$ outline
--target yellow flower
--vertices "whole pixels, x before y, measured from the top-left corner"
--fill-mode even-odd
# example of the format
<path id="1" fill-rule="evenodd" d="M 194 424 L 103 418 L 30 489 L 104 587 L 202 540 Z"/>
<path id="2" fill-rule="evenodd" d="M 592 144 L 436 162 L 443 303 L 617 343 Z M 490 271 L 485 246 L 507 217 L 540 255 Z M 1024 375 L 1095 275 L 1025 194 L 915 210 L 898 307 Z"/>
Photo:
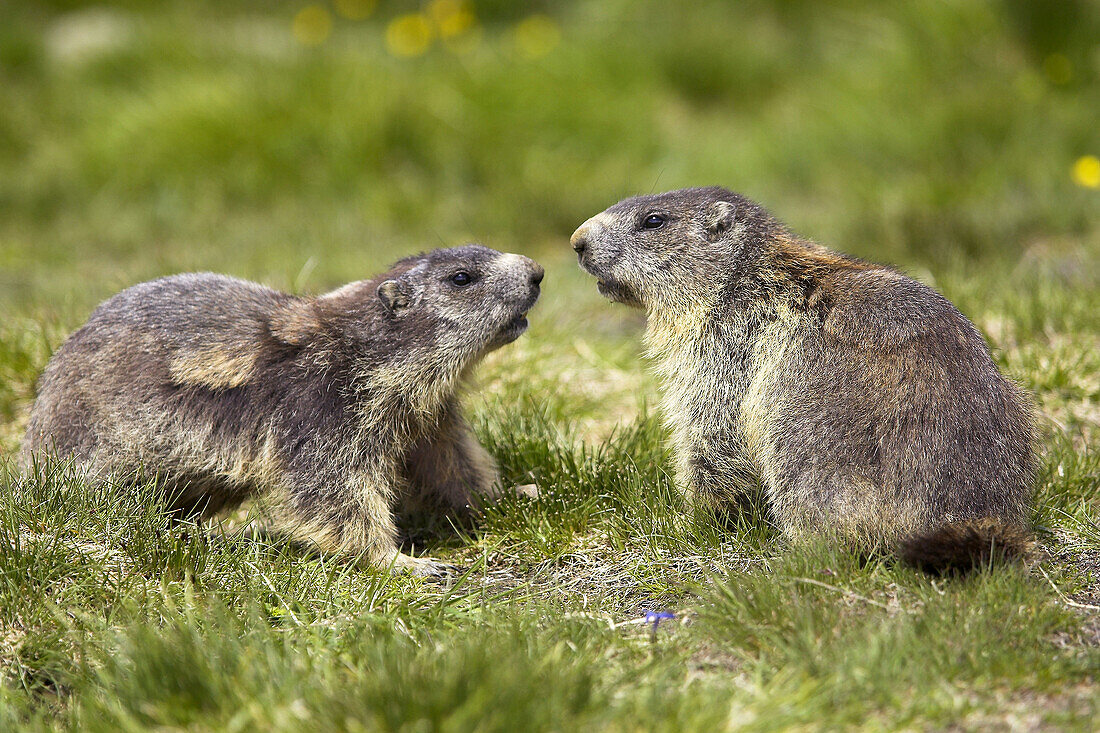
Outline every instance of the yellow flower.
<path id="1" fill-rule="evenodd" d="M 428 4 L 426 10 L 426 15 L 434 22 L 438 25 L 451 16 L 461 12 L 469 12 L 464 1 L 460 0 L 432 0 Z"/>
<path id="2" fill-rule="evenodd" d="M 522 57 L 533 60 L 547 55 L 561 41 L 561 32 L 557 23 L 547 15 L 536 14 L 528 17 L 517 24 L 514 30 L 514 38 L 516 50 Z"/>
<path id="3" fill-rule="evenodd" d="M 307 46 L 317 46 L 324 42 L 331 33 L 333 24 L 331 15 L 327 9 L 319 5 L 311 5 L 304 8 L 296 14 L 292 22 L 292 33 L 295 39 L 300 43 Z"/>
<path id="4" fill-rule="evenodd" d="M 462 34 L 471 29 L 475 22 L 473 14 L 467 11 L 459 11 L 444 18 L 438 23 L 439 31 L 442 38 L 451 38 Z"/>
<path id="5" fill-rule="evenodd" d="M 377 0 L 334 0 L 334 5 L 338 14 L 350 20 L 362 20 L 369 16 L 374 10 L 377 4 Z"/>
<path id="6" fill-rule="evenodd" d="M 1081 187 L 1097 189 L 1100 188 L 1100 158 L 1093 155 L 1086 155 L 1079 158 L 1075 163 L 1072 169 L 1072 177 L 1075 183 Z"/>
<path id="7" fill-rule="evenodd" d="M 386 28 L 386 44 L 390 53 L 396 56 L 405 57 L 419 56 L 425 53 L 431 45 L 434 34 L 432 26 L 423 14 L 406 14 L 394 18 Z"/>

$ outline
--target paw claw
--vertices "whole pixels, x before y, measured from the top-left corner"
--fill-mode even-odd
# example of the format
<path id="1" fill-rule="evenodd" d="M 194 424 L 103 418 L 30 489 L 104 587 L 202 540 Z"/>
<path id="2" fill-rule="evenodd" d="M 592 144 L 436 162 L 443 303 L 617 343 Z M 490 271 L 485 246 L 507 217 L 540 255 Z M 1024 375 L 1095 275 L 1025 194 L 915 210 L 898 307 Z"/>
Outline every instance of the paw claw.
<path id="1" fill-rule="evenodd" d="M 423 577 L 442 577 L 450 575 L 458 570 L 455 566 L 425 557 L 415 557 L 402 553 L 398 553 L 391 559 L 391 566 L 395 572 L 404 572 Z"/>
<path id="2" fill-rule="evenodd" d="M 537 484 L 526 484 L 524 485 L 518 485 L 513 488 L 513 490 L 517 495 L 526 497 L 532 499 L 537 499 L 539 496 L 539 490 Z"/>

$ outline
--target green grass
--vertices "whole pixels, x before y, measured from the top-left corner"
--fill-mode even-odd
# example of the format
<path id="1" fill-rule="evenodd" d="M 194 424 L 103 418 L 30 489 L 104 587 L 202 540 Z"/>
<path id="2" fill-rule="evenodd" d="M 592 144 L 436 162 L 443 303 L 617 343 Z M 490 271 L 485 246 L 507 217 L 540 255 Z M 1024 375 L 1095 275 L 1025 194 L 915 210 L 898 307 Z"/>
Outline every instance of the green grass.
<path id="1" fill-rule="evenodd" d="M 419 5 L 384 1 L 362 22 L 332 14 L 332 33 L 316 48 L 295 43 L 290 23 L 305 3 L 122 2 L 105 8 L 58 0 L 5 5 L 0 49 L 0 729 L 399 730 L 1088 728 L 1100 713 L 1100 264 L 1100 191 L 1073 182 L 1074 162 L 1099 152 L 1100 69 L 1095 58 L 1100 16 L 1090 2 L 1030 2 L 778 3 L 540 2 L 561 40 L 536 59 L 524 44 L 520 4 L 475 1 L 477 43 L 457 57 L 437 41 L 423 56 L 395 58 L 384 43 L 389 20 Z M 788 547 L 759 511 L 720 520 L 683 508 L 672 486 L 655 385 L 638 355 L 639 315 L 604 302 L 571 258 L 566 239 L 579 222 L 626 194 L 717 182 L 758 198 L 801 233 L 853 254 L 894 263 L 945 293 L 985 332 L 1000 368 L 1035 394 L 1043 465 L 1035 490 L 1039 562 L 937 581 L 878 557 L 865 561 L 828 546 Z M 316 292 L 378 271 L 399 255 L 470 239 L 537 257 L 549 271 L 529 335 L 487 359 L 467 403 L 477 431 L 512 483 L 538 483 L 540 499 L 507 498 L 458 534 L 414 518 L 405 529 L 419 550 L 469 569 L 447 584 L 385 575 L 235 534 L 236 527 L 169 529 L 152 486 L 123 497 L 50 464 L 22 477 L 12 467 L 38 375 L 52 352 L 102 299 L 139 280 L 186 270 L 218 270 L 294 291 Z M 660 608 L 677 612 L 654 633 L 639 619 Z"/>

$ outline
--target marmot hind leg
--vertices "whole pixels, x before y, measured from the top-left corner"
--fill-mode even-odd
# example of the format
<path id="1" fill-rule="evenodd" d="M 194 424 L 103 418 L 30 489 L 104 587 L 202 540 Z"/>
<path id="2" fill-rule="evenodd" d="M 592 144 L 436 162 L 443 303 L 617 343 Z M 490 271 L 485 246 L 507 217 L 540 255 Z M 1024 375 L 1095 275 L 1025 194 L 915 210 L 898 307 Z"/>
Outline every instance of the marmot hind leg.
<path id="1" fill-rule="evenodd" d="M 265 524 L 271 531 L 312 547 L 326 554 L 338 555 L 377 568 L 411 572 L 421 575 L 439 575 L 446 572 L 448 565 L 426 557 L 414 557 L 400 552 L 393 504 L 397 493 L 392 477 L 396 473 L 385 466 L 374 469 L 349 470 L 341 477 L 334 475 L 336 471 L 313 475 L 299 472 L 291 482 L 292 490 L 271 492 L 265 497 L 268 513 Z"/>

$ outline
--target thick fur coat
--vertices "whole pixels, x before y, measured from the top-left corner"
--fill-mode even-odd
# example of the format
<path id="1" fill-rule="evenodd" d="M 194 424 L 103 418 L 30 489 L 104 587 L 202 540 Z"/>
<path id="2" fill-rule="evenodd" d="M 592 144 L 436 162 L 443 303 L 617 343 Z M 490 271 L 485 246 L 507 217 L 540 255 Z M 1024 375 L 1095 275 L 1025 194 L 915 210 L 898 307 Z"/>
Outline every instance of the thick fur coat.
<path id="1" fill-rule="evenodd" d="M 24 445 L 23 462 L 44 451 L 68 460 L 94 477 L 124 485 L 155 476 L 167 493 L 169 506 L 181 515 L 208 515 L 259 494 L 274 510 L 277 528 L 330 552 L 360 557 L 371 563 L 431 572 L 438 567 L 429 559 L 408 557 L 398 551 L 394 509 L 409 501 L 465 509 L 475 495 L 491 493 L 498 480 L 497 469 L 462 417 L 457 395 L 466 375 L 484 354 L 517 338 L 527 326 L 525 316 L 538 298 L 543 269 L 527 258 L 469 245 L 405 259 L 376 279 L 355 282 L 319 297 L 296 297 L 248 282 L 214 274 L 177 275 L 133 286 L 103 303 L 54 355 L 41 378 Z"/>
<path id="2" fill-rule="evenodd" d="M 734 502 L 760 484 L 777 523 L 791 536 L 822 532 L 838 535 L 870 548 L 892 547 L 915 564 L 939 568 L 983 562 L 990 554 L 1023 552 L 1034 467 L 1032 420 L 1026 395 L 998 372 L 980 332 L 942 295 L 897 271 L 840 254 L 794 236 L 759 205 L 723 188 L 700 188 L 626 199 L 585 222 L 571 237 L 582 266 L 599 280 L 599 290 L 611 299 L 646 310 L 645 344 L 663 388 L 663 410 L 675 448 L 679 485 L 693 500 L 710 505 Z"/>

